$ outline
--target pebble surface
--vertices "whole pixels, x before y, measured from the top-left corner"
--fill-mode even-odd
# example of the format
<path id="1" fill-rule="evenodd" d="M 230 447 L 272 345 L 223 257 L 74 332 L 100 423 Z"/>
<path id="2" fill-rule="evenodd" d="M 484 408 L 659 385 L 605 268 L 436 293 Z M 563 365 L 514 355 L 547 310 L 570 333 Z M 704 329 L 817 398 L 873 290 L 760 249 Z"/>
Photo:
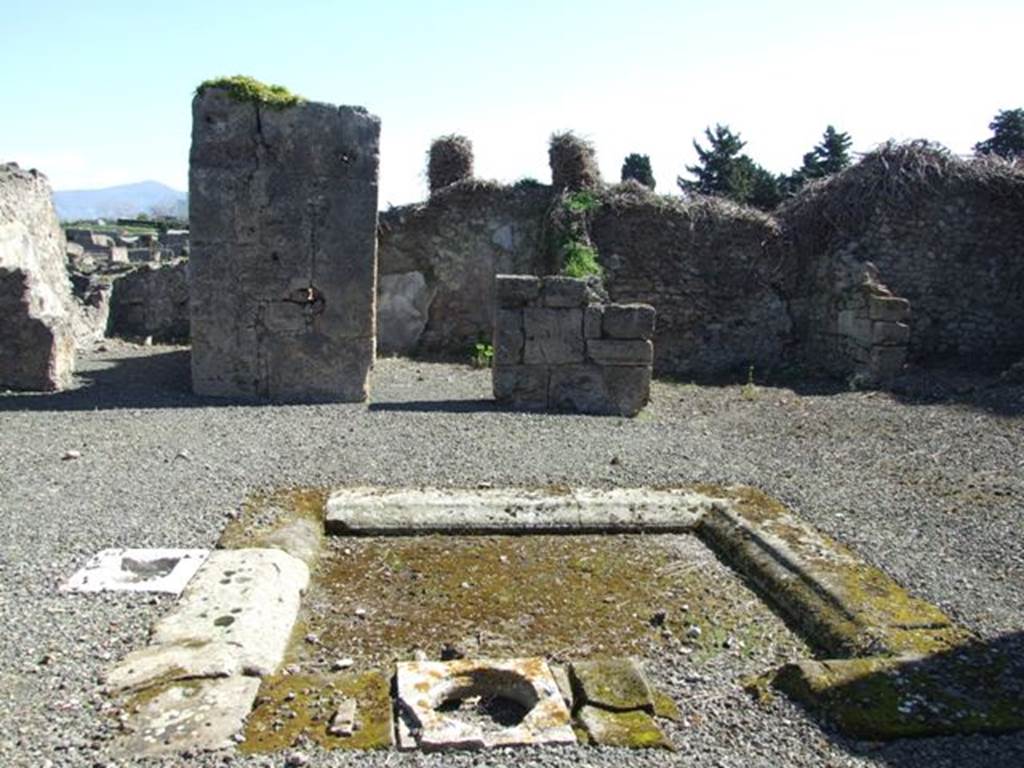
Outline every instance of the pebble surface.
<path id="1" fill-rule="evenodd" d="M 490 402 L 490 372 L 447 364 L 382 358 L 373 373 L 370 405 L 258 406 L 198 398 L 189 393 L 188 350 L 107 342 L 105 351 L 82 356 L 76 389 L 56 395 L 0 393 L 0 750 L 3 766 L 124 766 L 105 751 L 116 725 L 98 682 L 111 663 L 145 642 L 149 625 L 171 605 L 171 598 L 132 594 L 59 594 L 57 586 L 97 551 L 110 547 L 210 547 L 248 494 L 259 489 L 356 483 L 386 486 L 572 485 L 623 486 L 748 483 L 765 490 L 991 642 L 1024 644 L 1024 389 L 977 376 L 921 374 L 902 383 L 896 393 L 850 392 L 810 382 L 796 387 L 699 386 L 656 380 L 649 409 L 636 420 L 503 412 Z M 914 767 L 1024 765 L 1024 734 L 933 739 L 877 744 L 845 740 L 782 697 L 760 705 L 740 689 L 728 662 L 657 673 L 683 707 L 684 722 L 669 729 L 679 753 L 553 748 L 467 754 L 325 753 L 307 745 L 277 756 L 195 755 L 187 765 L 279 766 L 298 754 L 310 765 L 520 765 L 883 766 Z"/>

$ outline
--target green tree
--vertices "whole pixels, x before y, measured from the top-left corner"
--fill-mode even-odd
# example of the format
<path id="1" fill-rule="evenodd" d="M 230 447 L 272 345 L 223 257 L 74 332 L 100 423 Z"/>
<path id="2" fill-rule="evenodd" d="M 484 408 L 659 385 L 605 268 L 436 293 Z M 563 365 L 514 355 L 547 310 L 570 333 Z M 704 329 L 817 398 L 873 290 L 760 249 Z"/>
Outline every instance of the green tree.
<path id="1" fill-rule="evenodd" d="M 1013 159 L 1019 157 L 1024 157 L 1024 109 L 1018 108 L 1010 110 L 1001 110 L 989 125 L 989 129 L 993 131 L 993 136 L 974 145 L 974 151 L 979 155 L 995 154 L 1006 159 Z"/>
<path id="2" fill-rule="evenodd" d="M 656 186 L 656 182 L 654 178 L 649 156 L 632 153 L 626 157 L 621 169 L 621 179 L 623 182 L 629 179 L 635 180 L 646 187 L 653 190 Z"/>
<path id="3" fill-rule="evenodd" d="M 803 156 L 802 166 L 791 174 L 793 192 L 807 181 L 813 179 L 822 178 L 842 170 L 850 165 L 851 160 L 849 151 L 852 141 L 847 133 L 837 131 L 832 125 L 828 125 L 822 136 L 822 140 Z"/>
<path id="4" fill-rule="evenodd" d="M 709 146 L 705 149 L 694 139 L 693 146 L 698 156 L 698 164 L 693 166 L 686 166 L 686 171 L 696 178 L 693 180 L 677 177 L 677 184 L 683 192 L 733 197 L 737 190 L 737 186 L 740 180 L 737 176 L 737 161 L 746 142 L 742 141 L 739 134 L 733 134 L 729 127 L 716 124 L 714 131 L 709 127 L 705 129 L 705 136 Z"/>
<path id="5" fill-rule="evenodd" d="M 704 132 L 709 145 L 705 149 L 695 140 L 693 144 L 698 156 L 698 164 L 685 168 L 695 179 L 677 178 L 677 184 L 683 192 L 725 197 L 739 203 L 751 205 L 767 210 L 774 208 L 783 199 L 776 177 L 741 151 L 746 144 L 741 138 L 739 133 L 734 133 L 726 126 L 716 124 L 714 131 L 709 127 Z"/>

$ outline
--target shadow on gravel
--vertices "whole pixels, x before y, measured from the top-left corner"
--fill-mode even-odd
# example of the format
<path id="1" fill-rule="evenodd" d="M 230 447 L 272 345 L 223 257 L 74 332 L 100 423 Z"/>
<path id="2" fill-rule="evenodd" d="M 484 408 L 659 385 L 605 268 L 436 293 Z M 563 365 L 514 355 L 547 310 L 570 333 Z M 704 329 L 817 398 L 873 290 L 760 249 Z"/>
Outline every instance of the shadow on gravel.
<path id="1" fill-rule="evenodd" d="M 758 387 L 788 389 L 800 396 L 819 397 L 839 396 L 854 391 L 875 391 L 890 396 L 903 405 L 955 405 L 974 409 L 1005 417 L 1024 417 L 1024 382 L 1011 382 L 1001 377 L 998 373 L 967 371 L 950 368 L 913 368 L 886 387 L 858 389 L 850 383 L 816 373 L 782 371 L 754 372 L 753 383 Z M 730 375 L 706 377 L 657 376 L 662 381 L 712 388 L 743 386 L 748 383 L 748 374 L 737 371 Z"/>
<path id="2" fill-rule="evenodd" d="M 871 716 L 883 718 L 882 727 L 895 735 L 913 736 L 920 731 L 922 722 L 947 723 L 951 733 L 961 730 L 974 731 L 973 735 L 954 735 L 925 738 L 901 738 L 887 742 L 849 741 L 846 746 L 850 753 L 893 768 L 924 765 L 989 766 L 1024 765 L 1024 683 L 1024 632 L 1014 632 L 958 650 L 906 662 L 886 672 L 879 671 L 838 686 L 828 694 L 854 723 L 871 725 Z"/>
<path id="3" fill-rule="evenodd" d="M 196 396 L 191 390 L 190 352 L 186 349 L 176 349 L 171 351 L 155 351 L 145 354 L 89 361 L 89 369 L 76 371 L 76 388 L 54 393 L 16 393 L 0 396 L 0 412 L 91 411 L 95 410 L 261 406 L 270 402 Z"/>
<path id="4" fill-rule="evenodd" d="M 369 406 L 369 411 L 390 412 L 447 413 L 507 412 L 508 409 L 497 404 L 495 400 L 485 399 L 472 399 L 468 400 L 454 400 L 375 402 Z"/>

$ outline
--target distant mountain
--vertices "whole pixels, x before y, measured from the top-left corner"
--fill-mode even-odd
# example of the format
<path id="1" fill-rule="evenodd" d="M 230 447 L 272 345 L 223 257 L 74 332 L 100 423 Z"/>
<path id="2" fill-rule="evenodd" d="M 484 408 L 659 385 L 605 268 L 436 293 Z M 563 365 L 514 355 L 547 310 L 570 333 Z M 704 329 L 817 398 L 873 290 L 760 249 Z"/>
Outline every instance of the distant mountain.
<path id="1" fill-rule="evenodd" d="M 63 220 L 111 219 L 121 217 L 133 217 L 140 213 L 155 216 L 166 216 L 187 217 L 187 194 L 155 181 L 144 181 L 135 183 L 93 190 L 54 191 L 53 195 L 58 217 Z"/>

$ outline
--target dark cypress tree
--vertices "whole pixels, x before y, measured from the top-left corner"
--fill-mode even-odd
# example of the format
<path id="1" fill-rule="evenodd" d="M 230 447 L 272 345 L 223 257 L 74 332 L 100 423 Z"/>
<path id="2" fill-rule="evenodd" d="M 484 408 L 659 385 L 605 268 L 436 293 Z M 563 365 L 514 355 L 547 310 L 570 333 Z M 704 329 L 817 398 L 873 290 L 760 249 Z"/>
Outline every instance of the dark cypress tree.
<path id="1" fill-rule="evenodd" d="M 656 185 L 651 166 L 649 156 L 632 153 L 626 157 L 621 169 L 621 181 L 632 179 L 653 190 Z"/>
<path id="2" fill-rule="evenodd" d="M 1001 110 L 989 125 L 989 129 L 993 131 L 993 136 L 976 144 L 973 150 L 979 155 L 995 154 L 1006 159 L 1013 159 L 1019 157 L 1024 157 L 1024 109 L 1019 108 L 1010 110 Z"/>

